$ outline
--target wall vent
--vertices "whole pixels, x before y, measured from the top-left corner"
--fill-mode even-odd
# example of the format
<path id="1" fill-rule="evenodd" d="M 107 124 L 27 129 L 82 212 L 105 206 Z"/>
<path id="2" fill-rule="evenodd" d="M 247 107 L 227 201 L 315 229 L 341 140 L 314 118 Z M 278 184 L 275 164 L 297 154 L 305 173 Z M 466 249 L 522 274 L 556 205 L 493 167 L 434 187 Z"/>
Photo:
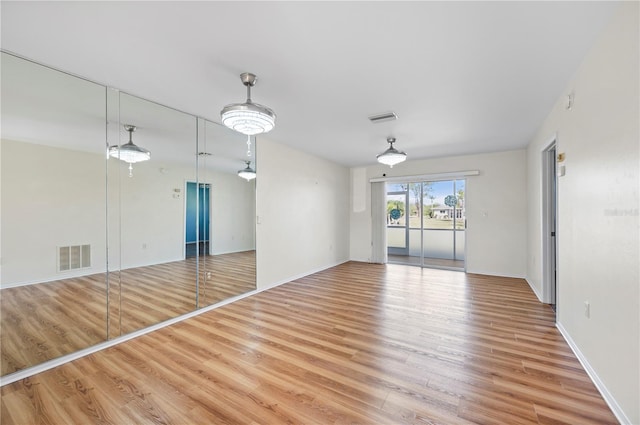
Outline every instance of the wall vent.
<path id="1" fill-rule="evenodd" d="M 368 118 L 372 123 L 376 123 L 395 120 L 399 117 L 393 112 L 388 112 L 386 113 L 374 115 L 369 116 Z"/>
<path id="2" fill-rule="evenodd" d="M 58 272 L 66 271 L 91 267 L 91 245 L 76 245 L 74 246 L 68 246 L 58 247 Z"/>

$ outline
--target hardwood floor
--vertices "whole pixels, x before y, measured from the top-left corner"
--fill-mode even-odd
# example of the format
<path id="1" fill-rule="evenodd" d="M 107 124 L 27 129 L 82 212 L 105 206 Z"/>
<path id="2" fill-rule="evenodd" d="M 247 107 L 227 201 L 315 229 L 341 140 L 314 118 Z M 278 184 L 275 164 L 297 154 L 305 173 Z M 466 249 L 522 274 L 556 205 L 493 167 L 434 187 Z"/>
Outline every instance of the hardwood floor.
<path id="1" fill-rule="evenodd" d="M 449 424 L 605 424 L 618 423 L 554 325 L 553 313 L 549 307 L 538 302 L 525 281 L 398 265 L 380 265 L 350 262 L 260 293 L 1 388 L 2 424 L 110 424 L 282 424 L 400 424 L 404 423 Z"/>
<path id="2" fill-rule="evenodd" d="M 105 341 L 107 334 L 107 305 L 105 277 L 103 273 L 93 275 L 19 287 L 2 289 L 0 293 L 0 335 L 1 373 L 5 375 Z M 130 269 L 110 274 L 109 297 L 109 337 L 113 338 L 192 311 L 196 308 L 196 258 L 190 258 L 186 260 Z M 237 253 L 200 257 L 200 280 L 198 306 L 203 307 L 255 289 L 255 250 Z"/>

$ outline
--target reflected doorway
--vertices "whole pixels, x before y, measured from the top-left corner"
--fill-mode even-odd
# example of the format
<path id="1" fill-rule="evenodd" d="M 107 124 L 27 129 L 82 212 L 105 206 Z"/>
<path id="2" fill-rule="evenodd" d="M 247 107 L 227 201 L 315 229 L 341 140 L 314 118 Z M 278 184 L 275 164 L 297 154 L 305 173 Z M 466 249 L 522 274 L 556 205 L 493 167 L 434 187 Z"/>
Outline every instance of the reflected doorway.
<path id="1" fill-rule="evenodd" d="M 186 193 L 186 211 L 185 216 L 186 220 L 185 227 L 185 258 L 189 258 L 201 255 L 209 255 L 210 251 L 210 185 L 205 183 L 187 182 Z"/>
<path id="2" fill-rule="evenodd" d="M 465 199 L 466 181 L 462 179 L 451 180 L 393 183 L 387 183 L 387 244 L 388 262 L 425 267 L 465 271 L 465 245 L 466 217 Z"/>

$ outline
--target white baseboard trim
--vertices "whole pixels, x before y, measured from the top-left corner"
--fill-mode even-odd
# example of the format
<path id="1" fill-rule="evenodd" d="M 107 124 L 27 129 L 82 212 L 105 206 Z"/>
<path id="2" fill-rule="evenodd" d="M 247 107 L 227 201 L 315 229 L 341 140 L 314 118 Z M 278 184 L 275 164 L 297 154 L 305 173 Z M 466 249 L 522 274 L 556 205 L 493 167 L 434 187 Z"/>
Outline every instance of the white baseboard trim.
<path id="1" fill-rule="evenodd" d="M 286 283 L 288 283 L 301 278 L 320 272 L 347 262 L 352 261 L 347 259 L 348 260 L 343 260 L 327 265 L 319 267 L 315 269 L 298 274 L 289 277 L 267 285 L 267 286 L 260 288 L 258 292 L 276 287 Z"/>
<path id="2" fill-rule="evenodd" d="M 564 338 L 594 384 L 618 420 L 622 424 L 632 424 L 631 420 L 626 415 L 613 396 L 608 390 L 605 385 L 591 366 L 576 344 L 572 339 L 569 333 L 560 323 L 556 323 L 556 327 Z"/>
<path id="3" fill-rule="evenodd" d="M 468 268 L 467 267 L 466 272 L 466 273 L 471 274 L 477 274 L 491 276 L 503 277 L 521 279 L 525 279 L 525 276 L 520 274 L 515 274 L 499 272 L 488 270 L 476 270 Z"/>
<path id="4" fill-rule="evenodd" d="M 543 299 L 541 295 L 535 286 L 530 282 L 528 278 L 525 278 L 525 280 L 538 299 L 541 303 L 544 303 Z"/>
<path id="5" fill-rule="evenodd" d="M 39 279 L 16 282 L 5 284 L 0 283 L 0 290 L 3 289 L 13 288 L 32 285 L 55 282 L 59 280 L 76 278 L 80 277 L 91 276 L 91 275 L 105 273 L 106 269 L 83 268 L 83 269 L 59 272 L 54 276 L 47 277 Z"/>

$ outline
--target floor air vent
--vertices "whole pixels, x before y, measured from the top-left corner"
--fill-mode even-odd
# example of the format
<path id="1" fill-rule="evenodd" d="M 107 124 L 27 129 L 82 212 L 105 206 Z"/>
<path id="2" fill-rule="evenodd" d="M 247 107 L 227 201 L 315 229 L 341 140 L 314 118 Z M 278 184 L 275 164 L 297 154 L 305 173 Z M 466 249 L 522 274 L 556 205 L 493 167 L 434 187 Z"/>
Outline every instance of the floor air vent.
<path id="1" fill-rule="evenodd" d="M 91 249 L 90 245 L 77 245 L 73 246 L 58 247 L 58 271 L 65 271 L 91 267 Z"/>

